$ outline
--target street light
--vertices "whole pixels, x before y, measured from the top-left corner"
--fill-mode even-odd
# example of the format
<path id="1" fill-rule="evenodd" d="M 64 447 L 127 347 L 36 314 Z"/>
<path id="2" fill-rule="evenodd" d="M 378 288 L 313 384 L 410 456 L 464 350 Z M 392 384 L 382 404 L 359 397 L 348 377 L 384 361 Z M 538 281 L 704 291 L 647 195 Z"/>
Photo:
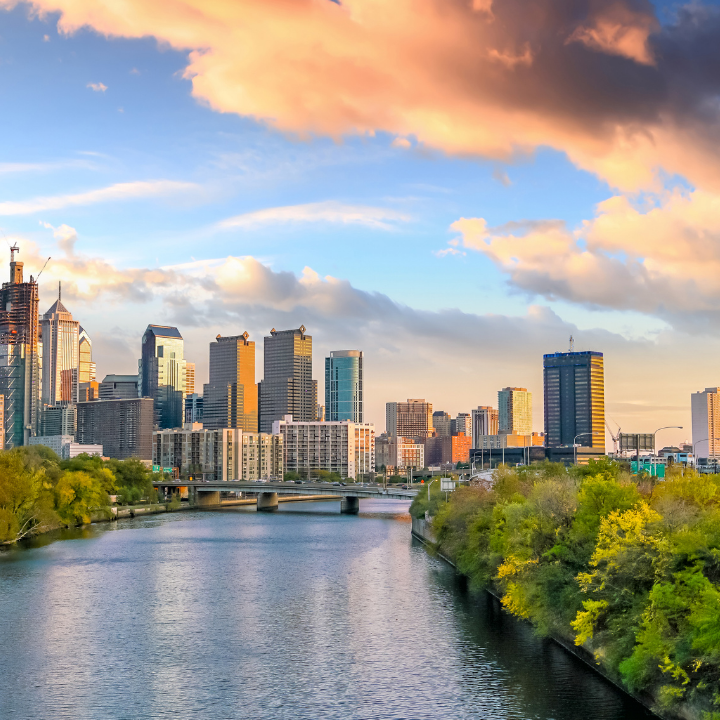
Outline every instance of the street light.
<path id="1" fill-rule="evenodd" d="M 661 430 L 668 429 L 683 429 L 683 427 L 681 426 L 664 426 L 662 427 L 657 429 L 653 435 L 653 455 L 656 455 L 655 438 L 656 434 Z M 639 456 L 638 458 L 638 463 L 639 461 Z"/>
<path id="2" fill-rule="evenodd" d="M 427 493 L 427 504 L 426 517 L 426 521 L 427 521 L 429 517 L 430 497 L 430 489 L 433 482 L 435 482 L 435 479 L 431 479 L 429 483 L 428 482 Z"/>
<path id="3" fill-rule="evenodd" d="M 701 442 L 704 442 L 709 440 L 709 438 L 705 438 L 697 441 L 693 444 L 693 459 L 694 467 L 697 471 L 697 458 L 695 450 L 697 444 Z"/>
<path id="4" fill-rule="evenodd" d="M 574 452 L 574 464 L 577 465 L 577 448 L 578 446 L 576 442 L 577 438 L 582 436 L 589 435 L 598 435 L 602 434 L 598 431 L 593 432 L 589 432 L 581 433 L 575 436 L 573 444 Z"/>

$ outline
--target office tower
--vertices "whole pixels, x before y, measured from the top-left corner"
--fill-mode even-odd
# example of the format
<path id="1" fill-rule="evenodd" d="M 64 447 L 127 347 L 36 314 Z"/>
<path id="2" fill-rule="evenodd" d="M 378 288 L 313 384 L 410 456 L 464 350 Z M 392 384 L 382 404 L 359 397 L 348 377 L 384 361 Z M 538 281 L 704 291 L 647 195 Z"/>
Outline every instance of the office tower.
<path id="1" fill-rule="evenodd" d="M 87 383 L 96 381 L 96 365 L 92 358 L 92 342 L 86 330 L 80 326 L 78 339 L 79 345 L 79 383 Z"/>
<path id="2" fill-rule="evenodd" d="M 329 357 L 325 358 L 325 404 L 326 420 L 331 421 L 337 421 L 346 420 L 359 423 L 363 423 L 363 352 L 355 350 L 345 350 L 343 351 L 331 351 Z"/>
<path id="3" fill-rule="evenodd" d="M 317 391 L 312 378 L 312 337 L 306 334 L 306 328 L 302 326 L 298 329 L 282 331 L 271 330 L 270 335 L 264 338 L 264 377 L 259 386 L 259 405 L 260 411 L 259 426 L 261 432 L 271 432 L 273 422 L 283 419 L 287 415 L 291 415 L 294 421 L 315 421 L 317 405 Z"/>
<path id="4" fill-rule="evenodd" d="M 237 428 L 250 432 L 258 432 L 258 394 L 255 379 L 255 342 L 248 340 L 249 335 L 246 331 L 243 335 L 227 337 L 217 336 L 215 341 L 210 344 L 209 367 L 209 383 L 203 386 L 203 426 L 208 429 Z"/>
<path id="5" fill-rule="evenodd" d="M 43 360 L 42 365 L 42 406 L 52 406 L 63 405 L 77 402 L 79 386 L 79 323 L 73 319 L 72 315 L 61 302 L 61 292 L 59 288 L 58 298 L 43 316 L 42 321 Z"/>
<path id="6" fill-rule="evenodd" d="M 428 403 L 423 399 L 408 399 L 407 402 L 392 402 L 386 403 L 386 430 L 388 434 L 423 440 L 432 435 L 433 430 L 432 421 L 433 416 L 432 403 Z"/>
<path id="7" fill-rule="evenodd" d="M 472 448 L 481 448 L 480 440 L 481 436 L 497 435 L 499 430 L 498 423 L 498 412 L 495 408 L 488 406 L 480 406 L 472 411 Z"/>
<path id="8" fill-rule="evenodd" d="M 44 406 L 38 424 L 38 435 L 46 437 L 49 436 L 69 436 L 74 437 L 76 433 L 76 424 L 77 418 L 76 405 L 69 403 L 68 404 L 49 406 Z"/>
<path id="9" fill-rule="evenodd" d="M 720 388 L 713 387 L 691 394 L 691 402 L 693 451 L 695 458 L 715 458 L 720 456 Z"/>
<path id="10" fill-rule="evenodd" d="M 518 433 L 528 435 L 532 433 L 532 393 L 523 388 L 508 387 L 498 392 L 498 418 L 499 432 Z"/>
<path id="11" fill-rule="evenodd" d="M 176 327 L 149 325 L 142 338 L 142 356 L 139 362 L 140 397 L 149 397 L 154 399 L 154 420 L 156 427 L 162 429 L 182 426 L 184 413 L 184 399 L 186 391 L 186 362 L 184 358 L 184 345 L 182 337 Z"/>
<path id="12" fill-rule="evenodd" d="M 81 382 L 79 385 L 79 402 L 85 402 L 99 399 L 99 392 L 100 384 L 94 380 L 89 382 Z"/>
<path id="13" fill-rule="evenodd" d="M 425 451 L 425 444 L 414 442 L 413 438 L 405 438 L 401 436 L 394 436 L 384 433 L 376 438 L 375 451 L 375 463 L 377 472 L 384 470 L 391 474 L 395 472 L 403 473 L 409 469 L 421 469 L 426 466 Z"/>
<path id="14" fill-rule="evenodd" d="M 185 401 L 185 415 L 184 420 L 185 424 L 190 424 L 203 423 L 203 396 L 194 393 L 186 396 Z"/>
<path id="15" fill-rule="evenodd" d="M 319 421 L 325 421 L 326 417 L 325 406 L 323 405 L 318 404 L 317 406 L 316 413 L 316 420 Z"/>
<path id="16" fill-rule="evenodd" d="M 31 275 L 28 283 L 23 282 L 23 263 L 14 260 L 14 253 L 19 251 L 16 245 L 11 248 L 10 282 L 3 284 L 0 290 L 0 394 L 4 396 L 5 447 L 10 448 L 27 444 L 30 437 L 37 429 L 40 394 L 39 390 L 41 379 L 39 372 L 40 362 L 38 354 L 39 329 L 38 286 Z"/>
<path id="17" fill-rule="evenodd" d="M 99 398 L 103 400 L 108 399 L 130 399 L 139 397 L 139 375 L 124 375 L 110 374 L 105 377 L 99 386 Z"/>
<path id="18" fill-rule="evenodd" d="M 77 422 L 76 441 L 81 444 L 102 445 L 105 456 L 120 459 L 133 457 L 150 462 L 153 455 L 152 449 L 154 416 L 154 404 L 152 398 L 136 398 L 132 399 L 117 399 L 77 403 Z"/>
<path id="19" fill-rule="evenodd" d="M 471 438 L 472 430 L 472 424 L 471 415 L 467 413 L 458 413 L 457 417 L 451 421 L 451 435 L 464 435 Z"/>
<path id="20" fill-rule="evenodd" d="M 434 411 L 432 417 L 432 424 L 438 437 L 450 437 L 452 434 L 452 420 L 450 415 L 443 411 Z"/>
<path id="21" fill-rule="evenodd" d="M 195 393 L 195 363 L 187 362 L 186 360 L 186 395 L 191 395 Z"/>
<path id="22" fill-rule="evenodd" d="M 604 388 L 604 359 L 602 353 L 593 351 L 544 354 L 545 438 L 546 447 L 572 447 L 574 443 L 604 452 L 605 441 Z"/>
<path id="23" fill-rule="evenodd" d="M 273 423 L 272 433 L 283 437 L 284 468 L 286 472 L 296 472 L 306 476 L 317 470 L 324 470 L 337 473 L 343 478 L 353 478 L 375 472 L 375 430 L 373 424 L 364 424 L 347 421 L 326 421 L 296 422 L 288 416 Z"/>

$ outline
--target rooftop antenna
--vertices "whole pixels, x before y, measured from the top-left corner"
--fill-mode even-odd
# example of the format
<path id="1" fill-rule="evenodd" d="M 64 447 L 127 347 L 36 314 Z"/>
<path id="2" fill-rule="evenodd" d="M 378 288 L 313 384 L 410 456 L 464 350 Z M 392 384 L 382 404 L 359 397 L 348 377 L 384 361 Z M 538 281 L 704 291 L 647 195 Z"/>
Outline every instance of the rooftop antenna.
<path id="1" fill-rule="evenodd" d="M 572 353 L 574 352 L 574 346 L 575 344 L 574 337 L 571 335 L 569 339 L 569 352 Z"/>
<path id="2" fill-rule="evenodd" d="M 59 281 L 58 286 L 59 284 L 58 291 L 58 300 L 60 303 L 61 299 L 61 281 Z"/>

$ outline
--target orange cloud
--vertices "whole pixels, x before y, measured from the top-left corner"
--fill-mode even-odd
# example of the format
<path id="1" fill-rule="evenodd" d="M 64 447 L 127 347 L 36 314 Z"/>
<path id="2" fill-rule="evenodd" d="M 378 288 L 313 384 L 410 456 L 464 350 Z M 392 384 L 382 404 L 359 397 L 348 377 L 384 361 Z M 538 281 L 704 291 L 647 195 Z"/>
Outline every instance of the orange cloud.
<path id="1" fill-rule="evenodd" d="M 37 12 L 60 12 L 59 30 L 68 34 L 86 25 L 107 36 L 152 37 L 190 54 L 185 76 L 192 81 L 194 96 L 215 110 L 253 117 L 285 133 L 336 136 L 386 131 L 454 154 L 479 155 L 501 160 L 547 145 L 565 152 L 577 164 L 625 190 L 652 186 L 659 171 L 683 174 L 699 185 L 720 186 L 720 157 L 714 135 L 717 120 L 710 109 L 717 90 L 714 79 L 704 70 L 720 61 L 717 39 L 718 14 L 698 6 L 682 11 L 678 27 L 660 30 L 649 0 L 570 0 L 561 4 L 553 0 L 394 0 L 345 0 L 340 4 L 326 0 L 154 0 L 126 0 L 120 4 L 106 0 L 31 0 Z M 18 0 L 0 0 L 7 7 Z"/>

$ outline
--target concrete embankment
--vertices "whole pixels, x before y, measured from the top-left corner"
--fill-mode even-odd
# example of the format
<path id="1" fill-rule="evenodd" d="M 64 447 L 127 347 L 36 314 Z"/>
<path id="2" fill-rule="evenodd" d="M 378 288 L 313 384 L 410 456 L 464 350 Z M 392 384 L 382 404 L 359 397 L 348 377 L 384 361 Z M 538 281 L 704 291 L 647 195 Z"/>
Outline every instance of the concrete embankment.
<path id="1" fill-rule="evenodd" d="M 548 638 L 591 668 L 624 693 L 632 697 L 662 720 L 703 720 L 703 713 L 691 707 L 685 706 L 678 706 L 671 711 L 662 709 L 657 700 L 651 693 L 643 693 L 639 694 L 631 693 L 601 666 L 597 662 L 592 652 L 583 647 L 576 646 L 571 638 L 553 635 Z M 412 535 L 423 543 L 436 555 L 452 566 L 457 570 L 455 563 L 439 551 L 439 546 L 431 524 L 424 519 L 418 519 L 412 518 Z M 502 597 L 490 586 L 485 590 L 499 601 Z"/>

